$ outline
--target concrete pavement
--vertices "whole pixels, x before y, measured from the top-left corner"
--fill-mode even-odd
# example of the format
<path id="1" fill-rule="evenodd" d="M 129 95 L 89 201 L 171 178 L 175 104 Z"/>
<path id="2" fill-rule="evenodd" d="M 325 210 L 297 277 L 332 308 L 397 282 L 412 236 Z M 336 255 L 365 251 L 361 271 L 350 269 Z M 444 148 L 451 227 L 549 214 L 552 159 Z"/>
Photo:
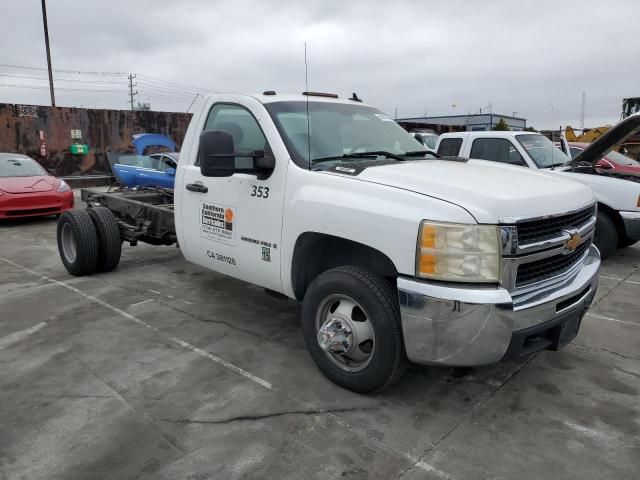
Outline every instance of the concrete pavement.
<path id="1" fill-rule="evenodd" d="M 575 341 L 561 352 L 543 352 L 526 360 L 473 369 L 444 369 L 413 367 L 399 383 L 380 394 L 365 397 L 338 388 L 323 377 L 306 352 L 299 327 L 300 305 L 268 296 L 259 288 L 186 263 L 176 247 L 125 246 L 121 263 L 114 272 L 79 278 L 69 276 L 59 260 L 55 239 L 55 219 L 16 221 L 0 227 L 0 479 L 209 479 L 262 478 L 441 479 L 638 478 L 640 460 L 640 246 L 621 251 L 603 265 L 598 296 Z"/>

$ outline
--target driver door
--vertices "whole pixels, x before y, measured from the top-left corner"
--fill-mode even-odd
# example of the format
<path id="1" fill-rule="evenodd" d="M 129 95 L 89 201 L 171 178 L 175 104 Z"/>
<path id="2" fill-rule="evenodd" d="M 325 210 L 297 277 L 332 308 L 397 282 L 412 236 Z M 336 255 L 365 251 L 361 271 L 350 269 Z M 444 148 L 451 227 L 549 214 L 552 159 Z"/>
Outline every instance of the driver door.
<path id="1" fill-rule="evenodd" d="M 185 189 L 181 193 L 184 251 L 188 260 L 203 266 L 281 293 L 280 264 L 281 237 L 284 194 L 284 181 L 288 158 L 276 157 L 275 168 L 267 174 L 244 173 L 255 165 L 252 157 L 235 156 L 235 169 L 245 171 L 222 177 L 203 176 L 196 155 L 191 155 L 190 164 L 185 167 L 183 180 L 178 188 Z M 218 102 L 210 106 L 205 116 L 204 123 L 197 135 L 206 130 L 222 131 L 232 135 L 235 152 L 270 151 L 270 144 L 282 143 L 264 107 L 256 101 L 254 106 L 251 99 L 238 97 L 233 103 Z M 268 137 L 261 126 L 269 123 Z"/>

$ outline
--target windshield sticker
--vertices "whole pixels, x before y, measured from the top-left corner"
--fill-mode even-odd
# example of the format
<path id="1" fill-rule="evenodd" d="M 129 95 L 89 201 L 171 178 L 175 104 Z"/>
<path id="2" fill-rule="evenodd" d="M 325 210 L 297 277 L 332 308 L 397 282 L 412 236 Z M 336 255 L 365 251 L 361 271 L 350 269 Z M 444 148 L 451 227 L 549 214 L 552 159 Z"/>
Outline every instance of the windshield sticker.
<path id="1" fill-rule="evenodd" d="M 229 245 L 235 246 L 236 242 L 234 224 L 236 217 L 234 208 L 228 206 L 206 202 L 202 202 L 200 209 L 200 221 L 201 219 L 200 231 L 201 237 L 206 238 Z"/>
<path id="2" fill-rule="evenodd" d="M 375 113 L 374 115 L 378 118 L 383 121 L 388 121 L 392 122 L 395 121 L 386 115 L 381 113 Z"/>

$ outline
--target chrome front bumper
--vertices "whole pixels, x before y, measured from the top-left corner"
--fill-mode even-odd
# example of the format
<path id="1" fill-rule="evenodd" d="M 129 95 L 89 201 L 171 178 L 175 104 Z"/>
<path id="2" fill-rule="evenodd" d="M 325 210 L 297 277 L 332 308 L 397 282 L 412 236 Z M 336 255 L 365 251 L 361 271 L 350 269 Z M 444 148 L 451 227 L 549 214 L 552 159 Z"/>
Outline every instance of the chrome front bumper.
<path id="1" fill-rule="evenodd" d="M 640 212 L 620 211 L 621 216 L 625 227 L 626 233 L 628 237 L 634 240 L 640 240 Z"/>
<path id="2" fill-rule="evenodd" d="M 520 296 L 514 295 L 504 288 L 440 284 L 401 277 L 397 280 L 405 348 L 409 360 L 416 363 L 455 366 L 471 366 L 499 362 L 509 351 L 509 357 L 546 348 L 558 348 L 575 336 L 567 337 L 563 324 L 573 322 L 576 332 L 583 314 L 590 304 L 596 292 L 600 262 L 600 253 L 592 244 L 581 268 L 572 276 L 561 283 Z M 550 339 L 562 329 L 562 341 Z"/>

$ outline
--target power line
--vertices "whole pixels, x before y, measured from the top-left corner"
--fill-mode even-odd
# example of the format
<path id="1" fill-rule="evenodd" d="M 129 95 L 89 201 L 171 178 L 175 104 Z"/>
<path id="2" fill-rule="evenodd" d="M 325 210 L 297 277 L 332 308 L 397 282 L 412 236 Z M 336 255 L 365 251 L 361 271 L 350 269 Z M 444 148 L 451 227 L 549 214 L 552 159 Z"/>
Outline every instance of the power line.
<path id="1" fill-rule="evenodd" d="M 55 72 L 68 73 L 78 74 L 97 75 L 117 75 L 121 76 L 124 75 L 128 75 L 127 73 L 119 72 L 84 71 L 80 70 L 54 69 L 51 70 Z M 6 64 L 0 64 L 0 67 L 20 69 L 30 70 L 34 70 L 47 71 L 47 69 L 42 67 L 25 66 Z"/>
<path id="2" fill-rule="evenodd" d="M 98 93 L 103 92 L 126 92 L 126 90 L 101 89 L 93 89 L 71 88 L 66 88 L 62 87 L 64 88 L 59 88 L 56 90 L 79 91 L 94 92 Z M 49 89 L 49 87 L 37 86 L 18 85 L 12 84 L 0 84 L 0 87 L 13 87 L 31 89 Z"/>
<path id="3" fill-rule="evenodd" d="M 96 84 L 106 84 L 117 85 L 122 83 L 112 80 L 83 80 L 75 79 L 59 78 L 55 78 L 55 82 L 62 82 Z M 46 81 L 49 79 L 45 77 L 37 77 L 25 75 L 0 74 L 0 77 L 4 77 L 11 78 L 31 80 L 42 81 Z"/>
<path id="4" fill-rule="evenodd" d="M 177 86 L 188 88 L 193 90 L 208 91 L 212 91 L 211 89 L 202 87 L 197 87 L 184 84 L 176 82 L 169 81 L 146 75 L 140 74 L 139 75 L 139 76 L 146 79 L 159 81 L 163 83 L 170 84 Z"/>
<path id="5" fill-rule="evenodd" d="M 167 88 L 154 85 L 150 84 L 140 81 L 139 84 L 142 87 L 163 92 L 168 93 L 184 95 L 190 98 L 195 93 L 192 91 L 173 88 Z"/>

